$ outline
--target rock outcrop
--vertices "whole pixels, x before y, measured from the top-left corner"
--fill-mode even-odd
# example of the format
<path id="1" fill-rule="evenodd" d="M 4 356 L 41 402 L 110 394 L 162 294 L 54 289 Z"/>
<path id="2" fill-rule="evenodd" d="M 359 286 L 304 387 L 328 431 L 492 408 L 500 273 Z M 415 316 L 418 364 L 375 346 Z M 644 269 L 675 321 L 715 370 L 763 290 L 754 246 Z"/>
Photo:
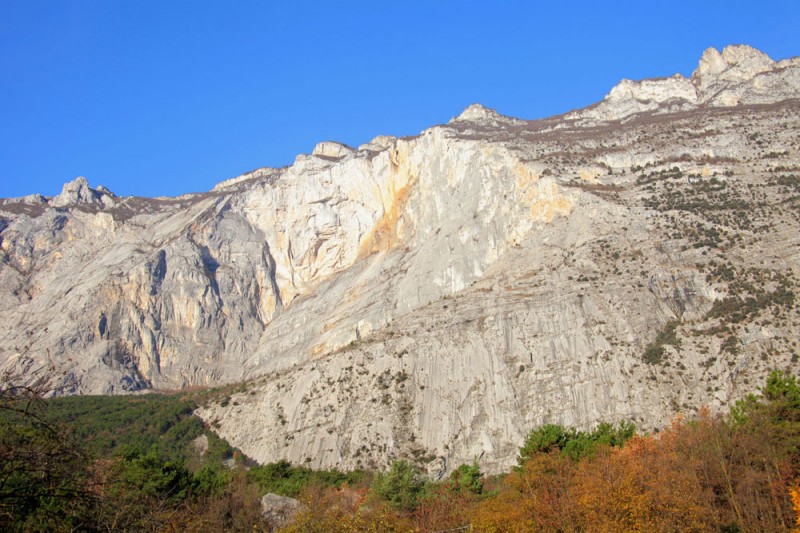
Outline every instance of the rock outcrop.
<path id="1" fill-rule="evenodd" d="M 50 200 L 49 204 L 54 207 L 64 207 L 72 205 L 94 205 L 98 204 L 104 207 L 112 207 L 115 205 L 114 196 L 107 188 L 100 186 L 96 189 L 91 189 L 88 184 L 87 180 L 83 177 L 79 177 L 74 180 L 65 184 L 61 193 Z"/>
<path id="2" fill-rule="evenodd" d="M 288 460 L 315 467 L 383 466 L 399 456 L 414 460 L 438 475 L 476 457 L 488 473 L 510 466 L 526 431 L 547 421 L 588 428 L 599 421 L 632 420 L 647 430 L 704 404 L 718 409 L 753 389 L 771 367 L 797 368 L 799 319 L 793 303 L 798 273 L 799 61 L 775 62 L 749 47 L 706 52 L 694 76 L 621 83 L 597 106 L 550 119 L 524 122 L 475 104 L 449 122 L 410 138 L 378 137 L 356 148 L 325 141 L 284 169 L 260 169 L 221 183 L 210 192 L 158 199 L 118 197 L 79 178 L 53 198 L 37 197 L 0 201 L 0 365 L 50 377 L 55 394 L 113 393 L 246 382 L 199 413 L 233 444 L 258 461 Z"/>
<path id="3" fill-rule="evenodd" d="M 296 499 L 271 493 L 266 493 L 261 500 L 262 514 L 270 526 L 276 530 L 291 524 L 302 507 L 300 501 Z"/>
<path id="4" fill-rule="evenodd" d="M 742 104 L 761 104 L 797 98 L 800 91 L 800 71 L 797 58 L 776 62 L 760 51 L 745 45 L 727 46 L 722 53 L 713 48 L 707 49 L 702 56 L 698 67 L 689 79 L 678 74 L 662 79 L 635 81 L 625 79 L 615 86 L 602 102 L 593 107 L 568 114 L 565 118 L 573 120 L 608 121 L 621 120 L 639 113 L 670 113 L 694 109 L 700 106 L 727 107 Z"/>
<path id="5" fill-rule="evenodd" d="M 450 120 L 449 124 L 468 124 L 497 127 L 501 126 L 524 125 L 525 121 L 511 117 L 505 116 L 492 109 L 487 108 L 479 103 L 474 103 L 469 106 L 460 114 Z"/>

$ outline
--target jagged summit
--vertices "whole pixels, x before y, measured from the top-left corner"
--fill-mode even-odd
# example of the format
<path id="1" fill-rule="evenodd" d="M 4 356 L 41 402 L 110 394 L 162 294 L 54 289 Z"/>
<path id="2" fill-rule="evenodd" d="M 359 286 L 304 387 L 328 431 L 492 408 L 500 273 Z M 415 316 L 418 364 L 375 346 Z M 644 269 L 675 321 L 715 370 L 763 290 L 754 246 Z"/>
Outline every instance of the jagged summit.
<path id="1" fill-rule="evenodd" d="M 353 148 L 343 143 L 332 141 L 325 141 L 317 144 L 312 151 L 312 155 L 325 157 L 335 159 L 340 159 L 355 152 Z"/>
<path id="2" fill-rule="evenodd" d="M 0 204 L 25 204 L 41 206 L 61 207 L 74 206 L 93 206 L 103 208 L 114 207 L 118 198 L 112 191 L 101 185 L 95 189 L 91 188 L 85 177 L 81 176 L 63 184 L 61 193 L 52 197 L 46 197 L 40 194 L 32 194 L 18 198 L 0 199 Z"/>
<path id="3" fill-rule="evenodd" d="M 50 205 L 57 207 L 62 207 L 70 205 L 81 205 L 98 204 L 107 207 L 114 206 L 113 193 L 104 186 L 100 186 L 96 189 L 90 188 L 88 181 L 82 175 L 63 185 L 61 193 L 50 200 Z"/>
<path id="4" fill-rule="evenodd" d="M 101 185 L 95 189 L 89 188 L 89 183 L 83 176 L 79 176 L 73 180 L 66 182 L 61 188 L 61 193 L 49 198 L 40 194 L 31 194 L 17 198 L 0 199 L 0 203 L 15 204 L 49 205 L 53 207 L 80 206 L 93 205 L 107 207 L 114 207 L 116 195 L 105 187 Z"/>
<path id="5" fill-rule="evenodd" d="M 706 93 L 712 84 L 722 82 L 735 83 L 749 80 L 761 73 L 775 69 L 776 62 L 759 50 L 746 45 L 732 45 L 724 48 L 721 53 L 713 47 L 706 49 L 700 59 L 698 67 L 691 76 L 691 80 L 700 93 Z"/>
<path id="6" fill-rule="evenodd" d="M 776 62 L 759 50 L 746 45 L 732 45 L 726 47 L 720 52 L 714 48 L 706 49 L 700 59 L 698 66 L 689 79 L 679 73 L 666 78 L 636 80 L 624 79 L 614 86 L 602 101 L 588 108 L 568 113 L 564 118 L 575 121 L 579 125 L 623 119 L 641 113 L 649 112 L 666 113 L 690 110 L 702 105 L 724 107 L 745 104 L 778 102 L 788 98 L 796 98 L 800 84 L 800 59 L 794 58 Z M 524 122 L 517 119 L 499 114 L 494 110 L 477 103 L 466 108 L 461 114 L 450 120 L 449 124 L 464 125 L 498 126 Z"/>
<path id="7" fill-rule="evenodd" d="M 697 68 L 689 79 L 677 74 L 667 78 L 636 81 L 624 79 L 612 89 L 602 102 L 589 108 L 568 114 L 566 118 L 578 121 L 604 121 L 619 120 L 643 112 L 667 113 L 692 109 L 702 105 L 714 107 L 727 107 L 742 104 L 771 103 L 797 97 L 800 86 L 800 69 L 795 59 L 776 62 L 760 51 L 746 45 L 733 45 L 724 48 L 721 53 L 714 48 L 708 48 L 702 55 Z"/>

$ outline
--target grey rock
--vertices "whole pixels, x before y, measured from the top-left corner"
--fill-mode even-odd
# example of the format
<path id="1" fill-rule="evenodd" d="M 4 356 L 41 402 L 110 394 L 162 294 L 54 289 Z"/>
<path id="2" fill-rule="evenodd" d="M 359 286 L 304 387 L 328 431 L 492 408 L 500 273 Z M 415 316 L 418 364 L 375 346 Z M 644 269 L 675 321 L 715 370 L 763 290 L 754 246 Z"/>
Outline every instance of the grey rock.
<path id="1" fill-rule="evenodd" d="M 277 529 L 291 524 L 302 507 L 301 503 L 296 499 L 271 493 L 266 493 L 261 500 L 262 514 L 272 528 Z"/>
<path id="2" fill-rule="evenodd" d="M 96 189 L 90 188 L 87 180 L 83 177 L 78 177 L 72 181 L 65 183 L 60 194 L 54 197 L 50 201 L 50 205 L 57 207 L 98 204 L 107 207 L 112 207 L 116 204 L 113 199 L 114 195 L 106 187 L 100 186 Z"/>
<path id="3" fill-rule="evenodd" d="M 54 394 L 118 393 L 244 382 L 246 390 L 198 412 L 233 444 L 260 462 L 286 460 L 314 467 L 381 467 L 402 456 L 438 475 L 476 458 L 487 473 L 513 465 L 518 447 L 530 428 L 549 422 L 588 428 L 600 421 L 632 420 L 645 431 L 663 425 L 678 411 L 692 412 L 703 404 L 719 411 L 760 384 L 771 367 L 798 369 L 796 340 L 800 321 L 790 293 L 797 291 L 799 227 L 797 200 L 800 61 L 776 62 L 745 46 L 705 53 L 693 77 L 622 83 L 597 106 L 549 119 L 525 122 L 474 104 L 453 120 L 409 138 L 379 137 L 355 149 L 326 141 L 285 169 L 259 169 L 221 183 L 210 192 L 170 198 L 121 198 L 78 179 L 51 201 L 0 202 L 0 366 L 51 377 Z M 659 334 L 674 327 L 674 339 L 655 347 Z"/>
<path id="4" fill-rule="evenodd" d="M 625 79 L 615 86 L 602 102 L 589 108 L 568 114 L 565 118 L 580 121 L 616 121 L 640 113 L 671 113 L 695 109 L 700 106 L 727 107 L 742 104 L 762 104 L 797 98 L 800 87 L 800 71 L 797 67 L 797 58 L 776 62 L 760 51 L 745 45 L 727 46 L 721 53 L 713 48 L 707 49 L 701 58 L 698 67 L 688 80 L 678 73 L 669 78 L 635 81 Z"/>

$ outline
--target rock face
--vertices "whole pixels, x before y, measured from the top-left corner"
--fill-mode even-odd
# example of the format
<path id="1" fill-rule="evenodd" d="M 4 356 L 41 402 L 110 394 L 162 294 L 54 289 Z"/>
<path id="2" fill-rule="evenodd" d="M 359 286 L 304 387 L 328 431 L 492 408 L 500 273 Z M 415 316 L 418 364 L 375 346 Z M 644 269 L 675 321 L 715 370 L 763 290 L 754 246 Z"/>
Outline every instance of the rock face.
<path id="1" fill-rule="evenodd" d="M 120 198 L 79 178 L 54 199 L 34 196 L 0 202 L 0 364 L 36 375 L 49 374 L 57 394 L 115 393 L 152 388 L 169 389 L 246 381 L 230 398 L 202 409 L 200 414 L 233 444 L 258 461 L 285 459 L 314 467 L 384 466 L 395 457 L 409 458 L 440 474 L 476 457 L 489 473 L 510 466 L 526 432 L 547 421 L 588 428 L 599 421 L 633 420 L 645 430 L 666 423 L 673 414 L 707 405 L 718 408 L 753 390 L 771 367 L 797 367 L 799 322 L 794 301 L 800 234 L 800 165 L 797 133 L 800 129 L 800 61 L 775 62 L 749 47 L 706 51 L 694 76 L 620 83 L 599 105 L 539 122 L 509 118 L 476 104 L 445 125 L 433 127 L 412 138 L 379 137 L 357 148 L 326 141 L 285 169 L 260 169 L 220 184 L 210 192 L 171 198 Z"/>
<path id="2" fill-rule="evenodd" d="M 800 87 L 800 72 L 798 58 L 776 62 L 761 52 L 745 45 L 738 45 L 725 48 L 722 53 L 713 48 L 707 49 L 702 56 L 698 67 L 689 80 L 679 74 L 664 79 L 635 81 L 625 79 L 615 86 L 602 102 L 593 107 L 568 114 L 565 118 L 574 120 L 607 121 L 619 120 L 640 113 L 667 113 L 704 107 L 727 107 L 742 104 L 762 104 L 797 98 Z"/>

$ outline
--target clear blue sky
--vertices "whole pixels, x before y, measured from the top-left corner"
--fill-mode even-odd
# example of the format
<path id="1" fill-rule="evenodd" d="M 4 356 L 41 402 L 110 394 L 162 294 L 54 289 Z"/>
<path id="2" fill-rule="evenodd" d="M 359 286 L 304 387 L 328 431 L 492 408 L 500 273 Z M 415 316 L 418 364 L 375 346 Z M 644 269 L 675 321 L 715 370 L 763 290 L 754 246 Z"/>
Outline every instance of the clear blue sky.
<path id="1" fill-rule="evenodd" d="M 316 142 L 333 139 L 356 146 L 379 134 L 410 135 L 449 119 L 471 103 L 478 102 L 509 115 L 537 119 L 583 107 L 601 99 L 618 80 L 692 73 L 704 48 L 747 43 L 778 59 L 800 55 L 800 1 L 578 2 L 408 0 L 401 2 L 361 1 L 318 2 L 122 0 L 67 1 L 3 0 L 0 4 L 0 198 L 35 193 L 56 195 L 64 182 L 84 174 L 93 187 L 101 184 L 122 195 L 172 195 L 210 189 L 215 183 L 258 167 L 290 165 L 297 153 L 310 152 Z"/>

